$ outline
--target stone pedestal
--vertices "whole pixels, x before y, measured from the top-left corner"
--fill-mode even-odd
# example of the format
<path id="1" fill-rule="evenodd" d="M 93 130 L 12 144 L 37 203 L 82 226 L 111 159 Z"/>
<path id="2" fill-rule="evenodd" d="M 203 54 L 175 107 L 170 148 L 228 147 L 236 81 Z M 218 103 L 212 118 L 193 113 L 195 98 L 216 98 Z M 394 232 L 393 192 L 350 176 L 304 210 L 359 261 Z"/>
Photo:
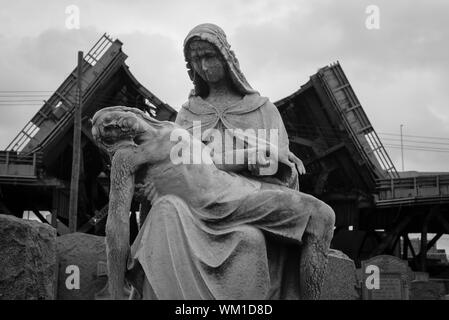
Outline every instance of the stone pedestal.
<path id="1" fill-rule="evenodd" d="M 101 237 L 82 233 L 74 233 L 61 236 L 57 238 L 57 248 L 59 263 L 59 269 L 58 292 L 57 298 L 61 300 L 93 300 L 96 294 L 105 286 L 107 281 L 107 277 L 99 277 L 97 267 L 100 261 L 106 261 L 106 256 L 105 237 Z M 73 285 L 66 286 L 68 277 L 73 276 L 77 271 L 72 270 L 79 270 L 79 288 L 73 288 Z M 68 282 L 72 284 L 71 277 Z"/>
<path id="2" fill-rule="evenodd" d="M 14 300 L 35 299 L 50 300 L 55 299 L 56 291 L 57 267 L 57 260 L 55 240 L 56 238 L 56 230 L 47 224 L 35 221 L 26 220 L 7 215 L 0 215 L 0 299 Z"/>
<path id="3" fill-rule="evenodd" d="M 357 284 L 355 263 L 350 258 L 340 251 L 336 250 L 330 250 L 329 257 L 329 261 L 321 296 L 321 300 L 357 300 L 360 298 L 356 288 Z"/>

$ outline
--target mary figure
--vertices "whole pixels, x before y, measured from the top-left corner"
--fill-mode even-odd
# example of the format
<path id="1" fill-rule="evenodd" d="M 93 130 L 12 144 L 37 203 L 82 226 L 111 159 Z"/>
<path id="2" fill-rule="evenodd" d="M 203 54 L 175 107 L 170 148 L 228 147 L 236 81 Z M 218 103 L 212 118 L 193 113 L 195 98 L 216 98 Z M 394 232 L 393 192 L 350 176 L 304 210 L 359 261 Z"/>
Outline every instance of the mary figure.
<path id="1" fill-rule="evenodd" d="M 235 179 L 226 180 L 215 190 L 209 190 L 211 199 L 208 206 L 194 207 L 185 199 L 167 195 L 153 199 L 153 206 L 132 247 L 128 266 L 131 271 L 141 267 L 145 275 L 140 289 L 143 299 L 319 299 L 327 260 L 327 253 L 333 232 L 334 213 L 330 207 L 312 196 L 299 192 L 297 175 L 305 172 L 302 162 L 290 151 L 287 133 L 277 108 L 250 86 L 240 69 L 238 61 L 228 42 L 222 29 L 212 24 L 201 24 L 194 28 L 185 39 L 184 51 L 188 72 L 194 87 L 178 114 L 176 123 L 191 132 L 200 131 L 203 143 L 210 146 L 212 151 L 221 150 L 212 154 L 216 167 Z M 228 134 L 237 139 L 236 130 L 244 131 L 249 129 L 276 132 L 276 140 L 267 139 L 276 147 L 278 165 L 275 171 L 269 174 L 263 172 L 271 160 L 269 154 L 258 155 L 252 163 L 247 156 L 242 164 L 225 161 L 224 155 L 236 151 L 235 146 L 224 143 Z M 211 136 L 211 129 L 222 134 Z M 184 188 L 179 182 L 172 188 Z M 195 184 L 195 180 L 182 183 Z"/>

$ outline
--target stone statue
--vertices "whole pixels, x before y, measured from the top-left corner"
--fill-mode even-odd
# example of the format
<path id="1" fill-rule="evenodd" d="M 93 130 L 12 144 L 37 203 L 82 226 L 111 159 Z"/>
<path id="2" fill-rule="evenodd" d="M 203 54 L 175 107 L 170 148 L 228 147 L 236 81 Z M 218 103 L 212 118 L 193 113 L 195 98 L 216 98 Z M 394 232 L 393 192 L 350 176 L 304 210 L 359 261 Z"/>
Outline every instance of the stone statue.
<path id="1" fill-rule="evenodd" d="M 304 173 L 302 162 L 289 150 L 287 133 L 275 105 L 252 89 L 240 70 L 238 62 L 227 41 L 224 32 L 213 24 L 202 24 L 193 29 L 185 40 L 184 51 L 190 76 L 194 84 L 194 89 L 180 111 L 175 123 L 157 121 L 138 109 L 123 107 L 110 107 L 98 111 L 93 118 L 93 135 L 99 146 L 108 151 L 112 158 L 110 202 L 106 233 L 110 294 L 114 299 L 127 298 L 124 289 L 125 275 L 143 299 L 318 299 L 320 295 L 335 218 L 333 210 L 322 201 L 298 191 L 298 172 Z M 138 190 L 151 200 L 152 207 L 133 244 L 129 248 L 129 210 L 136 186 L 141 186 Z M 277 139 L 272 140 L 270 136 L 241 138 L 237 129 L 275 130 Z M 242 162 L 226 161 L 230 153 L 236 159 L 236 153 L 244 149 Z M 236 140 L 245 140 L 237 147 L 225 143 L 229 134 Z M 264 170 L 274 162 L 279 165 L 270 173 Z M 198 151 L 203 155 L 200 162 L 191 161 Z M 175 157 L 185 153 L 190 163 Z M 260 151 L 260 141 L 269 145 L 268 152 L 264 148 Z"/>

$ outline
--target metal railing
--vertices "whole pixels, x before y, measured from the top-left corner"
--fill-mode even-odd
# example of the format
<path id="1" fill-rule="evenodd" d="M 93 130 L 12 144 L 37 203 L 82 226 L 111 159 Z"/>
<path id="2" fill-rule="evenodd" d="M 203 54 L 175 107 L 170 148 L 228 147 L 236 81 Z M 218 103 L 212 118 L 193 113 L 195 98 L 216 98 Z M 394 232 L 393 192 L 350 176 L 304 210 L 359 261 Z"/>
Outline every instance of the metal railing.
<path id="1" fill-rule="evenodd" d="M 93 66 L 100 60 L 102 56 L 106 51 L 112 44 L 114 40 L 108 35 L 105 33 L 84 57 L 84 60 L 90 64 L 92 66 Z"/>
<path id="2" fill-rule="evenodd" d="M 57 122 L 66 114 L 71 110 L 77 101 L 76 96 L 70 94 L 74 89 L 77 83 L 76 79 L 77 69 L 76 67 L 71 73 L 51 96 L 43 105 L 36 115 L 28 122 L 7 147 L 6 150 L 11 151 L 21 152 L 30 141 L 35 138 L 42 124 L 49 119 Z M 90 50 L 84 57 L 85 62 L 82 67 L 82 73 L 92 67 L 98 62 L 114 41 L 110 36 L 105 33 Z"/>
<path id="3" fill-rule="evenodd" d="M 372 165 L 376 164 L 372 161 L 377 161 L 381 169 L 386 173 L 380 176 L 387 176 L 391 178 L 398 178 L 399 176 L 396 169 L 377 134 L 372 126 L 339 63 L 338 62 L 324 68 L 319 71 L 319 76 L 325 88 L 342 120 L 347 130 L 355 144 L 359 152 L 364 160 Z M 342 93 L 348 108 L 343 109 L 336 95 Z M 366 143 L 370 150 L 366 150 L 361 143 L 362 139 Z M 331 75 L 332 84 L 326 79 Z M 360 128 L 354 128 L 354 122 L 355 121 Z M 348 116 L 351 114 L 353 122 L 349 121 Z M 373 153 L 374 159 L 369 157 L 369 153 Z"/>
<path id="4" fill-rule="evenodd" d="M 406 198 L 417 197 L 449 197 L 449 175 L 436 175 L 432 176 L 419 176 L 407 178 L 385 179 L 376 180 L 376 189 L 379 195 L 379 200 L 386 200 Z"/>
<path id="5" fill-rule="evenodd" d="M 21 155 L 16 152 L 12 151 L 0 151 L 0 176 L 5 177 L 28 177 L 32 178 L 37 177 L 37 167 L 41 164 L 42 160 L 42 154 L 38 152 L 32 154 L 26 155 Z"/>

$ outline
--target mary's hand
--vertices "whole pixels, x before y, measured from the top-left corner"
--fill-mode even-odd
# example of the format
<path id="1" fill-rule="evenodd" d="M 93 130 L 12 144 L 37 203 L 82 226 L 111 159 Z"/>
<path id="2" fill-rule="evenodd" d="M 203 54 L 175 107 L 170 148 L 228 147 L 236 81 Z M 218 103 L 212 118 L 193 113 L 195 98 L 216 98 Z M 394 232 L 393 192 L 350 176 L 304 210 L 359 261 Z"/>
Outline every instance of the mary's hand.
<path id="1" fill-rule="evenodd" d="M 248 161 L 248 169 L 252 174 L 256 175 L 260 175 L 260 169 L 263 168 L 268 167 L 270 164 L 269 160 L 267 159 L 263 153 L 259 152 L 254 154 L 255 161 Z"/>
<path id="2" fill-rule="evenodd" d="M 136 187 L 136 192 L 138 196 L 147 200 L 148 200 L 152 205 L 158 196 L 158 194 L 156 188 L 153 182 L 149 181 L 144 184 L 137 184 Z"/>
<path id="3" fill-rule="evenodd" d="M 288 159 L 295 164 L 300 175 L 302 175 L 306 173 L 305 167 L 302 161 L 294 154 L 290 151 L 288 155 Z"/>
<path id="4" fill-rule="evenodd" d="M 278 167 L 278 159 L 276 155 L 272 152 L 269 157 L 265 152 L 258 151 L 252 152 L 254 151 L 249 151 L 248 158 L 248 169 L 253 175 L 258 176 L 268 176 L 276 174 Z"/>

